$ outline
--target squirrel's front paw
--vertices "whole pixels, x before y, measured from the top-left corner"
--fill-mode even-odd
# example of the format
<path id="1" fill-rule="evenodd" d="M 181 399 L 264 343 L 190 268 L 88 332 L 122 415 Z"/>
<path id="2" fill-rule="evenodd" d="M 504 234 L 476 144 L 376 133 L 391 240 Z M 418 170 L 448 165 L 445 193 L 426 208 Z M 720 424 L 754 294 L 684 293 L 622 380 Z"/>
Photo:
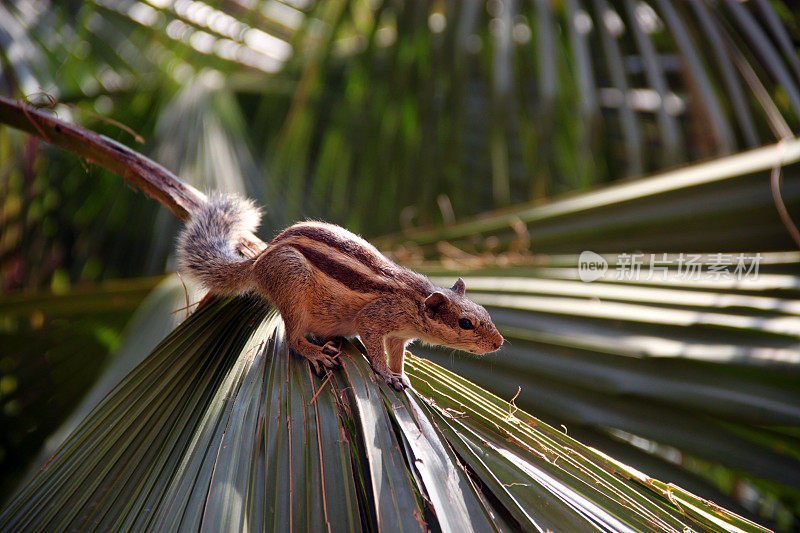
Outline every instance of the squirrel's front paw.
<path id="1" fill-rule="evenodd" d="M 402 391 L 407 388 L 410 388 L 411 386 L 410 382 L 407 377 L 404 373 L 389 373 L 381 375 L 388 384 L 398 391 Z"/>
<path id="2" fill-rule="evenodd" d="M 338 350 L 336 353 L 337 355 L 329 355 L 323 348 L 319 353 L 312 357 L 307 357 L 313 371 L 320 377 L 322 377 L 326 374 L 327 370 L 334 370 L 340 367 L 341 363 L 338 358 Z"/>

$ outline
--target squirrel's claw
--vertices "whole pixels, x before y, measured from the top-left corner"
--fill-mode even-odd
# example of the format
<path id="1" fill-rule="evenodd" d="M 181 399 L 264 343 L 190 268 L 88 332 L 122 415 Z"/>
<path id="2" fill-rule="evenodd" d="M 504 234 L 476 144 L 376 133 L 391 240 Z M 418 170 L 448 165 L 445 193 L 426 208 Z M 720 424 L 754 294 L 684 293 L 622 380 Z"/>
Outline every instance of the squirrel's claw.
<path id="1" fill-rule="evenodd" d="M 407 377 L 404 373 L 390 373 L 383 376 L 387 384 L 391 386 L 396 390 L 402 392 L 404 389 L 412 387 Z"/>
<path id="2" fill-rule="evenodd" d="M 322 353 L 326 355 L 334 357 L 339 355 L 342 345 L 342 339 L 332 339 L 327 342 L 322 348 Z"/>
<path id="3" fill-rule="evenodd" d="M 341 363 L 338 358 L 338 355 L 330 355 L 326 353 L 324 349 L 313 358 L 308 358 L 309 363 L 313 371 L 320 377 L 324 377 L 328 370 L 334 370 L 340 367 Z"/>

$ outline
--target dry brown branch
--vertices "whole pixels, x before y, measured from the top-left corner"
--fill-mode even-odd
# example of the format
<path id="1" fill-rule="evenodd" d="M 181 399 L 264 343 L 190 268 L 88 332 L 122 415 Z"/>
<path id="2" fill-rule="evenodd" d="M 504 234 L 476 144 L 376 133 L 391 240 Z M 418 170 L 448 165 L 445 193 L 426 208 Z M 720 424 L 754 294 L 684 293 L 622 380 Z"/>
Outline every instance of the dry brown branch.
<path id="1" fill-rule="evenodd" d="M 0 122 L 39 137 L 57 147 L 71 152 L 91 162 L 118 174 L 148 195 L 160 202 L 181 219 L 187 219 L 189 215 L 207 200 L 206 195 L 180 179 L 167 169 L 143 155 L 111 139 L 85 128 L 64 121 L 26 104 L 0 96 Z M 263 241 L 250 234 L 240 242 L 242 252 L 253 257 L 266 246 Z"/>
<path id="2" fill-rule="evenodd" d="M 0 96 L 0 122 L 39 137 L 57 147 L 72 152 L 85 159 L 118 174 L 144 192 L 159 201 L 181 219 L 186 219 L 193 210 L 206 201 L 205 195 L 190 185 L 183 182 L 167 169 L 135 151 L 111 139 L 87 129 L 61 120 L 45 112 L 17 101 Z"/>

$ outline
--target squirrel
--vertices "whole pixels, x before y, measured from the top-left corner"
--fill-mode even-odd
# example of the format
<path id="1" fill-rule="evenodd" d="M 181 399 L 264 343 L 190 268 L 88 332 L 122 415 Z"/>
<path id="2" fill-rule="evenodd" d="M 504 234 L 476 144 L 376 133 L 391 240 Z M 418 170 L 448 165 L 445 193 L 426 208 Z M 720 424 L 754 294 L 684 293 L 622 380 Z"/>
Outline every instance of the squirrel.
<path id="1" fill-rule="evenodd" d="M 282 231 L 254 258 L 245 257 L 236 246 L 241 237 L 256 231 L 262 214 L 253 201 L 234 195 L 212 193 L 207 202 L 194 213 L 179 236 L 177 250 L 178 270 L 198 281 L 214 294 L 231 295 L 254 291 L 277 308 L 283 319 L 289 347 L 307 359 L 315 373 L 321 375 L 340 366 L 338 358 L 344 337 L 360 336 L 373 370 L 396 390 L 411 386 L 403 371 L 405 347 L 414 340 L 482 354 L 498 350 L 504 341 L 486 310 L 466 297 L 464 282 L 460 277 L 451 288 L 437 288 L 428 278 L 391 261 L 364 239 L 337 225 L 314 221 L 299 222 Z M 306 334 L 322 344 L 318 345 L 306 339 Z"/>

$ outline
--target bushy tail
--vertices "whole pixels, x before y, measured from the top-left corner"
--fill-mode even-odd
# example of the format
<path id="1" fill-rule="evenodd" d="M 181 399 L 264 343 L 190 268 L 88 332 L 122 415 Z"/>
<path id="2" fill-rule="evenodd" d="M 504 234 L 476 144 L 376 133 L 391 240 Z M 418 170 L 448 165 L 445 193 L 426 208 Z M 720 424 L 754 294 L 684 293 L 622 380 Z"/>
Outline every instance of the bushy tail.
<path id="1" fill-rule="evenodd" d="M 254 231 L 260 223 L 261 213 L 252 201 L 238 196 L 212 193 L 207 203 L 196 212 L 181 233 L 178 240 L 177 255 L 179 269 L 183 273 L 199 281 L 213 293 L 225 295 L 245 292 L 253 288 L 252 268 L 253 260 L 243 257 L 235 248 L 236 243 L 245 233 Z"/>

